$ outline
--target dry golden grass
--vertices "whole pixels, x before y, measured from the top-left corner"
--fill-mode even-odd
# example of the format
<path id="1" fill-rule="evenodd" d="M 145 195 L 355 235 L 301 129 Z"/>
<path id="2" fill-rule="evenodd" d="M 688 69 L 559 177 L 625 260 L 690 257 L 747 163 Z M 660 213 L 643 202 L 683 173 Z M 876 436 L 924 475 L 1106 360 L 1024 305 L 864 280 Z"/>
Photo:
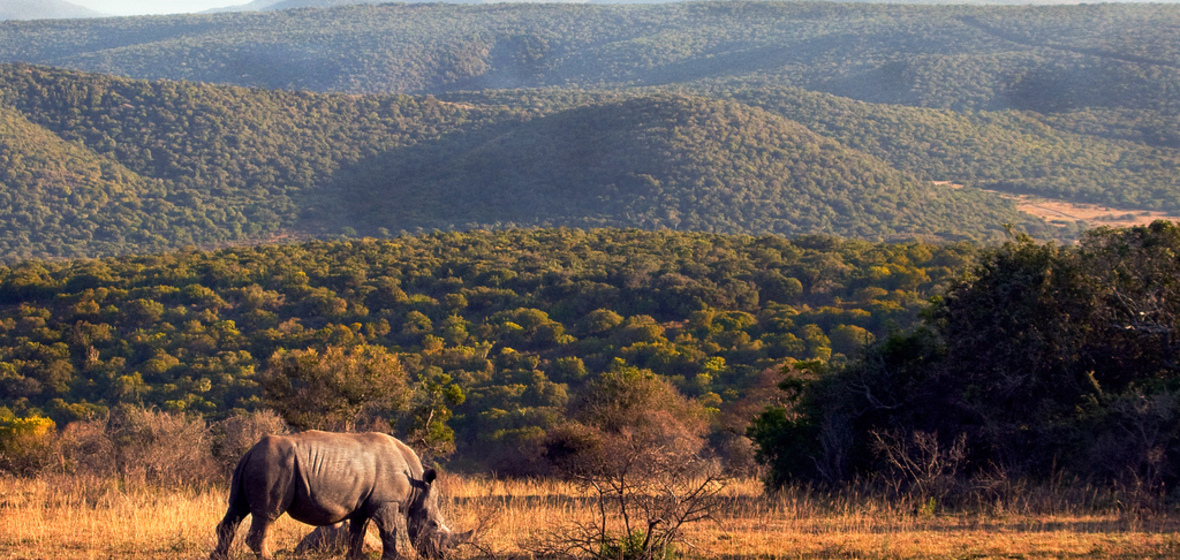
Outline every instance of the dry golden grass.
<path id="1" fill-rule="evenodd" d="M 1180 221 L 1180 215 L 1159 211 L 1140 209 L 1121 209 L 1090 203 L 1077 203 L 1031 195 L 1019 195 L 984 189 L 984 190 L 1015 202 L 1018 211 L 1040 218 L 1052 224 L 1060 225 L 1082 221 L 1088 229 L 1102 226 L 1125 227 L 1147 225 L 1157 220 Z M 937 185 L 948 186 L 955 189 L 963 188 L 963 185 L 947 181 L 932 181 Z"/>
<path id="2" fill-rule="evenodd" d="M 912 507 L 851 494 L 834 496 L 797 491 L 765 498 L 756 482 L 739 480 L 726 490 L 727 505 L 720 520 L 690 528 L 688 556 L 718 558 L 861 558 L 865 559 L 1040 558 L 1180 558 L 1180 518 L 1156 513 L 1121 514 L 1061 509 L 1055 514 L 1032 513 L 1030 504 L 979 506 L 974 513 L 915 515 Z M 224 511 L 225 490 L 185 491 L 126 488 L 109 481 L 76 479 L 30 480 L 0 478 L 0 558 L 130 559 L 206 557 L 214 544 L 213 528 Z M 447 516 L 452 525 L 464 529 L 491 520 L 480 538 L 481 547 L 463 547 L 458 558 L 527 556 L 570 521 L 590 519 L 593 513 L 584 497 L 573 487 L 553 481 L 508 481 L 448 476 L 441 481 L 447 493 Z M 278 558 L 286 557 L 309 528 L 284 517 L 275 528 L 272 544 Z M 233 551 L 236 558 L 252 558 L 240 542 L 247 523 L 241 529 Z"/>

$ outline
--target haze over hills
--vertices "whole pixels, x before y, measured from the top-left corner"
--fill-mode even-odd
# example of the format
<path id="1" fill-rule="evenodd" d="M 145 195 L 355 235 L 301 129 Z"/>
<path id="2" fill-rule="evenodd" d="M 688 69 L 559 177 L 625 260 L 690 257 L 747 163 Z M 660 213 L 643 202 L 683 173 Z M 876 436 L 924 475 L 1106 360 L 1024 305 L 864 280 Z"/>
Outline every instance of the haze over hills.
<path id="1" fill-rule="evenodd" d="M 260 87 L 360 93 L 383 92 L 428 93 L 491 88 L 555 86 L 624 87 L 693 83 L 708 80 L 801 87 L 874 102 L 963 109 L 1067 110 L 1087 106 L 1171 108 L 1180 103 L 1172 92 L 1180 79 L 1180 39 L 1172 31 L 1180 20 L 1180 7 L 1172 5 L 1113 5 L 1046 7 L 893 6 L 856 4 L 718 2 L 647 6 L 517 5 L 474 6 L 389 4 L 347 6 L 330 9 L 40 23 L 9 22 L 0 26 L 0 60 L 38 63 L 145 78 L 184 79 Z"/>
<path id="2" fill-rule="evenodd" d="M 273 10 L 304 8 L 328 8 L 348 5 L 394 3 L 387 0 L 256 0 L 246 4 L 209 10 L 209 13 L 236 11 Z M 853 0 L 868 3 L 892 3 L 946 5 L 1074 5 L 1084 3 L 1079 0 L 895 0 Z M 683 0 L 550 0 L 544 3 L 625 4 L 653 4 L 678 2 Z M 501 0 L 497 2 L 490 0 L 442 0 L 443 3 L 472 4 L 505 3 L 543 3 L 539 0 Z M 433 0 L 411 0 L 407 3 L 427 3 Z M 1131 3 L 1136 0 L 1113 0 L 1117 2 Z M 1177 0 L 1164 0 L 1165 3 Z"/>
<path id="3" fill-rule="evenodd" d="M 256 0 L 244 4 L 208 10 L 204 13 L 214 13 L 248 11 L 292 9 L 306 7 L 329 7 L 358 4 L 378 4 L 384 2 L 381 0 Z"/>
<path id="4" fill-rule="evenodd" d="M 100 17 L 104 14 L 61 0 L 5 0 L 0 5 L 0 20 L 25 20 Z"/>

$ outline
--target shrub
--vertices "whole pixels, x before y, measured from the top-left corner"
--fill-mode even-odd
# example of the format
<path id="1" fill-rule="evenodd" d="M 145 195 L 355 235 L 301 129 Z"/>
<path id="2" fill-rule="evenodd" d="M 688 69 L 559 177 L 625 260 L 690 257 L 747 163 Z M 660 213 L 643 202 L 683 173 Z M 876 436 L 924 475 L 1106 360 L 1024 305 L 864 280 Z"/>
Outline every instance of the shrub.
<path id="1" fill-rule="evenodd" d="M 550 552 L 587 555 L 601 559 L 651 560 L 671 558 L 686 524 L 710 518 L 719 506 L 718 494 L 724 485 L 716 462 L 706 456 L 704 433 L 708 430 L 703 406 L 680 395 L 668 382 L 652 373 L 618 363 L 589 386 L 582 399 L 574 407 L 572 420 L 552 433 L 547 444 L 547 455 L 559 471 L 588 490 L 598 504 L 596 520 L 569 528 L 562 537 L 549 544 Z"/>
<path id="2" fill-rule="evenodd" d="M 205 421 L 196 415 L 168 412 L 131 405 L 122 405 L 102 418 L 71 423 L 63 431 L 60 440 L 61 467 L 76 473 L 101 477 L 117 477 L 125 482 L 168 486 L 201 484 L 217 480 L 218 467 L 212 452 L 213 438 Z"/>
<path id="3" fill-rule="evenodd" d="M 142 482 L 168 486 L 189 484 L 213 480 L 217 471 L 212 452 L 212 439 L 205 421 L 198 416 L 182 413 L 171 413 L 135 406 L 118 407 L 110 416 L 106 432 L 116 451 L 114 457 L 119 475 L 126 481 Z"/>
<path id="4" fill-rule="evenodd" d="M 37 474 L 52 464 L 56 457 L 56 426 L 52 420 L 38 416 L 31 416 L 26 418 L 15 418 L 0 422 L 0 470 L 23 476 Z"/>
<path id="5" fill-rule="evenodd" d="M 411 394 L 405 370 L 396 355 L 381 346 L 361 345 L 353 347 L 330 346 L 321 352 L 314 349 L 276 352 L 270 361 L 268 372 L 263 381 L 264 398 L 291 426 L 299 430 L 312 429 L 347 431 L 383 419 L 387 422 L 406 408 Z"/>
<path id="6" fill-rule="evenodd" d="M 241 412 L 212 424 L 210 428 L 212 441 L 212 454 L 222 475 L 230 475 L 243 454 L 266 435 L 288 433 L 288 427 L 281 417 L 272 410 L 265 409 L 252 412 Z"/>

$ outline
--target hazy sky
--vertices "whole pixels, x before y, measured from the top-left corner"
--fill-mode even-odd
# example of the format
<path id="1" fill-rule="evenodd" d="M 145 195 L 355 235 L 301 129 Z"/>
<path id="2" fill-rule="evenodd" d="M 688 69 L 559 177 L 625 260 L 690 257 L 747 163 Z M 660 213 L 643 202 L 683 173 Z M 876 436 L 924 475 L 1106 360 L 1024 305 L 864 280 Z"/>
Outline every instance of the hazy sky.
<path id="1" fill-rule="evenodd" d="M 71 3 L 89 8 L 106 14 L 117 15 L 160 14 L 171 13 L 197 12 L 209 9 L 247 3 L 250 0 L 66 0 Z"/>

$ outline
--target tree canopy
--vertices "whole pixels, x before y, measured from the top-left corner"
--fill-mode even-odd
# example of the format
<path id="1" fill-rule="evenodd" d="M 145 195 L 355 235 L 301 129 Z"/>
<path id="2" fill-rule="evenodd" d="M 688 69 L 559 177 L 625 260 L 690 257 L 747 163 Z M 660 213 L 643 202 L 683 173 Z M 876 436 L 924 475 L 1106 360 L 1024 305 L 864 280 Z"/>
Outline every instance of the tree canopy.
<path id="1" fill-rule="evenodd" d="M 367 425 L 377 420 L 443 454 L 454 444 L 456 459 L 507 472 L 540 468 L 546 433 L 567 417 L 566 408 L 609 371 L 644 371 L 709 411 L 710 440 L 744 454 L 734 443 L 745 426 L 744 412 L 756 407 L 779 368 L 796 360 L 823 359 L 839 363 L 854 359 L 869 341 L 913 324 L 927 299 L 966 271 L 978 248 L 971 244 L 873 243 L 817 236 L 795 238 L 622 230 L 544 229 L 458 232 L 344 242 L 313 242 L 58 262 L 31 261 L 0 268 L 0 414 L 49 417 L 62 426 L 128 403 L 219 418 L 272 405 L 297 427 Z M 330 415 L 304 413 L 331 400 Z"/>
<path id="2" fill-rule="evenodd" d="M 1177 371 L 1177 251 L 1180 247 L 1180 226 L 1162 221 L 1143 227 L 1091 231 L 1078 247 L 1062 247 L 1022 238 L 983 253 L 971 276 L 938 301 L 919 330 L 894 335 L 869 349 L 863 361 L 851 367 L 789 371 L 785 405 L 765 411 L 751 430 L 762 457 L 772 465 L 774 484 L 795 480 L 839 481 L 947 459 L 949 450 L 958 448 L 958 462 L 944 476 L 995 475 L 997 469 L 1006 476 L 1044 478 L 1065 473 L 1093 480 L 1174 486 L 1180 478 L 1180 431 L 1176 430 Z M 913 471 L 898 473 L 910 484 L 930 483 Z"/>

